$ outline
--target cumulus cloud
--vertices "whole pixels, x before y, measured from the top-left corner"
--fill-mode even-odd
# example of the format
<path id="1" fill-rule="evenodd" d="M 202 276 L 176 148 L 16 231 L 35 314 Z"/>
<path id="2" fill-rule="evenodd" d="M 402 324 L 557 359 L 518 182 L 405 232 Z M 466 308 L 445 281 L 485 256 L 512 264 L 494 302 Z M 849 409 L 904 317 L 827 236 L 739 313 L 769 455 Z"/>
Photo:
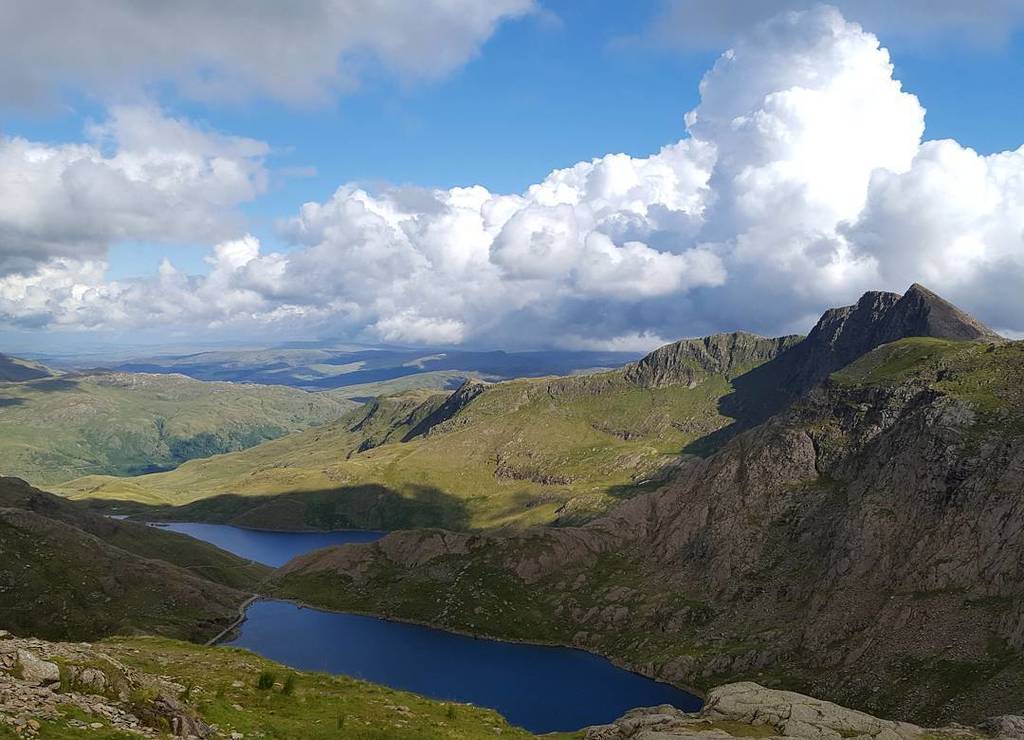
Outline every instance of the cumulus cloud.
<path id="1" fill-rule="evenodd" d="M 186 276 L 167 263 L 150 282 L 106 283 L 96 262 L 57 257 L 39 269 L 0 278 L 0 312 L 10 322 L 72 326 L 152 325 L 156 320 L 241 331 L 323 334 L 397 343 L 640 348 L 682 336 L 742 328 L 771 333 L 806 329 L 824 307 L 851 300 L 867 289 L 900 290 L 920 280 L 1002 329 L 1024 331 L 1024 149 L 984 157 L 952 141 L 922 142 L 925 109 L 893 76 L 892 63 L 876 37 L 831 8 L 819 7 L 769 18 L 723 54 L 701 83 L 701 103 L 686 116 L 688 136 L 647 158 L 613 154 L 556 171 L 521 194 L 497 194 L 480 187 L 446 189 L 341 187 L 325 202 L 305 204 L 279 227 L 289 251 L 269 251 L 251 237 L 226 241 L 212 250 L 209 276 Z"/>
<path id="2" fill-rule="evenodd" d="M 413 7 L 407 0 L 305 0 L 296 3 L 273 0 L 178 0 L 169 3 L 114 0 L 94 3 L 34 0 L 0 3 L 0 44 L 5 62 L 0 67 L 0 101 L 10 104 L 36 105 L 71 85 L 109 97 L 137 93 L 153 83 L 171 83 L 186 97 L 206 101 L 235 100 L 256 95 L 294 103 L 316 102 L 353 87 L 368 62 L 379 64 L 405 78 L 437 78 L 470 59 L 502 20 L 524 15 L 533 9 L 533 0 L 417 0 Z"/>
<path id="3" fill-rule="evenodd" d="M 907 40 L 928 40 L 936 37 L 966 39 L 983 44 L 1001 44 L 1024 24 L 1024 6 L 1017 0 L 975 0 L 970 3 L 958 0 L 834 0 L 831 4 L 839 9 L 849 18 L 879 33 Z M 732 42 L 737 35 L 781 12 L 795 10 L 805 10 L 816 6 L 816 0 L 666 0 L 664 10 L 651 27 L 652 33 L 662 40 L 692 48 L 713 49 Z"/>
<path id="4" fill-rule="evenodd" d="M 256 196 L 264 189 L 267 177 L 261 160 L 269 149 L 263 142 L 201 130 L 185 120 L 170 118 L 154 107 L 115 107 L 106 121 L 89 126 L 90 144 L 49 145 L 14 137 L 0 137 L 0 274 L 26 270 L 55 256 L 80 260 L 102 258 L 112 241 L 136 240 L 209 242 L 237 233 L 238 221 L 233 215 L 233 207 Z"/>

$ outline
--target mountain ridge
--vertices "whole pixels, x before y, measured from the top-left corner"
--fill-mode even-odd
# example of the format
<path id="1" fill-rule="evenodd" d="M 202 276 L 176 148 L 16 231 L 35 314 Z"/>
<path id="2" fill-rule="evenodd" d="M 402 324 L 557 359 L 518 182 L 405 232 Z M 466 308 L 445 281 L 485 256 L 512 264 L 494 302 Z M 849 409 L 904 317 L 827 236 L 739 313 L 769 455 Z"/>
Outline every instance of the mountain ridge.
<path id="1" fill-rule="evenodd" d="M 569 643 L 601 652 L 649 675 L 700 688 L 724 680 L 751 679 L 824 697 L 877 713 L 931 722 L 1011 711 L 1024 699 L 1024 508 L 1020 495 L 1024 477 L 1024 343 L 1007 342 L 954 313 L 938 311 L 944 321 L 919 321 L 922 292 L 912 289 L 909 297 L 872 293 L 855 306 L 824 315 L 816 341 L 779 356 L 777 370 L 799 369 L 800 351 L 836 364 L 850 347 L 872 347 L 844 368 L 834 370 L 782 411 L 735 435 L 708 458 L 683 461 L 656 491 L 637 495 L 583 526 L 472 534 L 427 530 L 396 533 L 370 545 L 328 549 L 292 560 L 275 576 L 277 593 L 314 604 L 395 616 L 496 636 Z M 891 342 L 893 327 L 916 334 Z M 949 330 L 951 339 L 915 335 Z"/>

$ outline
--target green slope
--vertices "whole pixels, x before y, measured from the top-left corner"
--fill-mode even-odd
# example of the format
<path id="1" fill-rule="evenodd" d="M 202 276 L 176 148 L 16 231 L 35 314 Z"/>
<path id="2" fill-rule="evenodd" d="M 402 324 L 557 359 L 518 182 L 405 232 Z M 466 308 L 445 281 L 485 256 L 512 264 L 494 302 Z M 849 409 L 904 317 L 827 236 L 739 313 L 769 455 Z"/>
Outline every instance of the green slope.
<path id="1" fill-rule="evenodd" d="M 178 637 L 209 638 L 236 618 L 238 607 L 270 570 L 188 537 L 133 522 L 118 521 L 95 515 L 68 501 L 36 489 L 16 478 L 0 478 L 0 591 L 0 624 L 17 634 L 35 635 L 55 639 L 91 639 L 115 633 L 152 632 Z"/>
<path id="2" fill-rule="evenodd" d="M 173 738 L 172 723 L 185 724 L 209 738 L 275 738 L 283 740 L 345 739 L 474 740 L 497 737 L 525 738 L 534 736 L 511 725 L 494 710 L 426 698 L 347 677 L 297 671 L 241 649 L 207 647 L 151 637 L 109 639 L 93 644 L 38 643 L 16 640 L 1 640 L 38 653 L 59 663 L 63 680 L 44 698 L 36 698 L 39 691 L 4 676 L 22 691 L 21 701 L 10 710 L 10 720 L 19 717 L 23 726 L 31 719 L 38 724 L 38 732 L 15 732 L 0 713 L 0 738 L 37 737 L 47 740 L 79 738 L 118 740 L 140 737 Z M 137 722 L 133 732 L 127 731 L 126 714 Z"/>
<path id="3" fill-rule="evenodd" d="M 174 471 L 126 479 L 92 476 L 69 482 L 60 489 L 65 495 L 169 507 L 194 504 L 182 510 L 150 510 L 146 515 L 233 522 L 250 526 L 307 528 L 354 527 L 396 528 L 432 525 L 463 528 L 579 521 L 642 489 L 680 463 L 680 452 L 706 450 L 707 445 L 694 445 L 732 425 L 746 412 L 734 381 L 794 344 L 798 338 L 764 339 L 743 333 L 677 343 L 672 351 L 618 371 L 561 378 L 522 379 L 494 384 L 470 383 L 451 396 L 423 391 L 382 399 L 331 424 L 235 453 L 187 463 Z"/>
<path id="4" fill-rule="evenodd" d="M 17 382 L 54 376 L 56 373 L 40 363 L 11 356 L 0 353 L 0 382 Z"/>
<path id="5" fill-rule="evenodd" d="M 185 460 L 239 449 L 338 417 L 354 405 L 344 399 L 279 387 L 202 382 L 180 376 L 121 373 L 73 374 L 15 383 L 0 383 L 0 472 L 48 485 L 90 473 L 132 474 L 176 465 Z"/>

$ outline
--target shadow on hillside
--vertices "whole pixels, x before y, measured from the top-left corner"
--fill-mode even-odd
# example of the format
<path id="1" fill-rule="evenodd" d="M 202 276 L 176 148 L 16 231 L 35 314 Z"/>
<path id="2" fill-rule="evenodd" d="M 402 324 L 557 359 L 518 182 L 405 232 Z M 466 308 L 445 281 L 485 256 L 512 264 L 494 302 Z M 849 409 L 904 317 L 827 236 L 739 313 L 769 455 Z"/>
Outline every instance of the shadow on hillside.
<path id="1" fill-rule="evenodd" d="M 762 365 L 732 379 L 733 390 L 719 399 L 717 407 L 721 415 L 734 420 L 728 425 L 692 441 L 683 448 L 682 453 L 706 457 L 718 450 L 734 436 L 764 422 L 781 411 L 806 389 L 808 381 L 796 372 L 802 361 L 803 348 L 797 344 Z"/>
<path id="2" fill-rule="evenodd" d="M 181 506 L 149 505 L 127 500 L 91 500 L 85 503 L 90 509 L 101 513 L 127 515 L 133 519 L 151 521 L 191 521 L 229 524 L 247 528 L 293 531 L 355 529 L 391 530 L 426 527 L 465 529 L 469 527 L 469 516 L 463 501 L 437 488 L 420 485 L 409 486 L 401 493 L 381 485 L 365 485 L 267 495 L 246 496 L 235 494 L 222 494 Z"/>
<path id="3" fill-rule="evenodd" d="M 79 381 L 63 378 L 53 378 L 49 379 L 30 381 L 25 384 L 34 391 L 41 392 L 56 392 L 72 390 L 76 389 L 79 385 Z"/>

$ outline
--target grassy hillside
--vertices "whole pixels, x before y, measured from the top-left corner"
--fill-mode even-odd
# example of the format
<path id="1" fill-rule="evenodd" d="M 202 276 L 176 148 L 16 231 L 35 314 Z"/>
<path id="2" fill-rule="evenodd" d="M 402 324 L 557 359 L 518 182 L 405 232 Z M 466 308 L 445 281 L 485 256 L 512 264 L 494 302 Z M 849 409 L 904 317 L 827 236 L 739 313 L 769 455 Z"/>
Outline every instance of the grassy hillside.
<path id="1" fill-rule="evenodd" d="M 96 740 L 123 740 L 141 736 L 137 729 L 145 729 L 147 737 L 172 738 L 172 722 L 208 737 L 276 738 L 294 740 L 341 738 L 376 740 L 399 737 L 413 740 L 476 739 L 490 737 L 534 737 L 512 726 L 494 710 L 433 700 L 348 677 L 296 671 L 240 649 L 201 646 L 153 637 L 113 638 L 90 645 L 4 640 L 60 665 L 61 679 L 56 692 L 37 699 L 38 690 L 22 687 L 22 699 L 11 711 L 11 717 L 38 723 L 38 737 L 45 739 L 92 738 Z M 26 732 L 14 733 L 0 712 L 0 738 L 26 737 Z M 134 718 L 137 731 L 128 732 Z"/>
<path id="2" fill-rule="evenodd" d="M 118 521 L 93 514 L 70 502 L 33 488 L 18 479 L 0 477 L 0 592 L 0 623 L 13 632 L 57 639 L 91 639 L 111 634 L 144 631 L 179 637 L 208 638 L 235 619 L 239 605 L 270 570 L 188 537 L 133 522 Z"/>
<path id="3" fill-rule="evenodd" d="M 150 511 L 146 515 L 233 522 L 253 526 L 401 528 L 432 525 L 461 528 L 577 521 L 591 516 L 643 488 L 680 463 L 680 452 L 705 450 L 696 443 L 733 424 L 742 411 L 733 381 L 790 344 L 791 340 L 766 340 L 747 335 L 724 335 L 709 344 L 699 339 L 655 359 L 666 366 L 652 376 L 650 364 L 592 375 L 468 384 L 450 397 L 423 391 L 384 399 L 352 413 L 337 422 L 232 454 L 187 463 L 174 471 L 127 479 L 92 476 L 69 482 L 60 491 L 73 497 L 135 502 L 153 506 L 194 505 L 174 511 Z M 723 412 L 722 401 L 731 396 L 735 410 Z"/>
<path id="4" fill-rule="evenodd" d="M 182 376 L 117 373 L 73 374 L 15 383 L 0 383 L 0 473 L 24 478 L 42 486 L 93 473 L 128 475 L 174 466 L 186 460 L 244 448 L 340 416 L 354 405 L 344 399 L 279 387 L 200 382 Z"/>
<path id="5" fill-rule="evenodd" d="M 495 380 L 477 373 L 454 370 L 442 370 L 440 371 L 429 371 L 390 380 L 356 384 L 324 392 L 336 397 L 353 400 L 366 400 L 377 397 L 395 395 L 417 390 L 453 391 L 469 380 L 476 381 Z"/>
<path id="6" fill-rule="evenodd" d="M 16 382 L 49 377 L 55 374 L 52 370 L 39 363 L 3 354 L 0 354 L 0 382 Z"/>

